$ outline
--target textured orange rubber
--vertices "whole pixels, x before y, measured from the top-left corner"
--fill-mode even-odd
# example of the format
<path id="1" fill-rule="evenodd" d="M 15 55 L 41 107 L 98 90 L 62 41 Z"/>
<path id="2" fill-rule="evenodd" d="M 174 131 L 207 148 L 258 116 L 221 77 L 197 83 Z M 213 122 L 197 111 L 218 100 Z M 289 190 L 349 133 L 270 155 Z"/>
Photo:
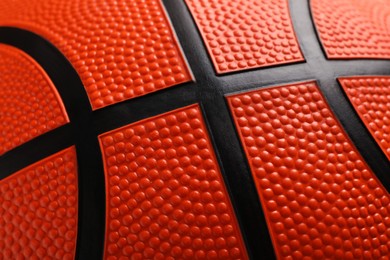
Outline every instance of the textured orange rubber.
<path id="1" fill-rule="evenodd" d="M 31 58 L 23 52 L 13 47 L 2 44 L 0 44 L 0 117 L 0 155 L 40 135 L 56 128 L 70 121 L 69 120 L 61 99 L 56 89 L 51 81 L 41 67 Z"/>
<path id="2" fill-rule="evenodd" d="M 106 221 L 105 258 L 116 259 L 120 257 L 130 257 L 134 259 L 213 259 L 218 258 L 247 259 L 246 251 L 227 191 L 216 160 L 199 107 L 194 105 L 139 122 L 107 133 L 99 137 L 103 155 L 106 179 L 107 212 Z"/>
<path id="3" fill-rule="evenodd" d="M 30 166 L 0 181 L 0 259 L 74 259 L 76 248 L 78 200 L 76 152 L 73 146 Z"/>
<path id="4" fill-rule="evenodd" d="M 390 81 L 390 77 L 379 77 L 373 76 L 371 77 L 363 77 L 343 78 L 339 79 L 340 82 L 350 101 L 366 126 L 390 161 Z"/>
<path id="5" fill-rule="evenodd" d="M 388 259 L 390 251 L 390 0 L 0 0 L 0 259 L 268 259 Z"/>
<path id="6" fill-rule="evenodd" d="M 276 253 L 279 258 L 293 258 L 297 259 L 307 256 L 315 258 L 335 258 L 340 259 L 365 258 L 374 259 L 389 256 L 389 242 L 387 237 L 390 229 L 389 215 L 390 203 L 389 195 L 361 157 L 336 120 L 315 83 L 298 83 L 292 85 L 270 88 L 236 95 L 228 98 L 231 110 L 243 144 L 264 210 Z"/>
<path id="7" fill-rule="evenodd" d="M 93 108 L 96 109 L 125 100 L 139 96 L 191 80 L 191 74 L 185 62 L 171 26 L 159 0 L 132 0 L 130 5 L 127 0 L 111 1 L 97 1 L 93 0 L 81 1 L 73 1 L 53 0 L 49 2 L 38 0 L 16 0 L 12 1 L 0 1 L 0 26 L 14 26 L 30 30 L 50 40 L 71 62 L 79 74 L 84 84 Z"/>
<path id="8" fill-rule="evenodd" d="M 390 30 L 388 21 L 390 14 L 390 0 L 311 0 L 312 14 L 321 40 L 328 57 L 333 59 L 354 58 L 376 58 L 381 59 L 390 58 Z"/>
<path id="9" fill-rule="evenodd" d="M 224 73 L 273 65 L 297 62 L 303 61 L 304 59 L 301 52 L 293 29 L 288 7 L 288 0 L 269 0 L 265 1 L 251 0 L 240 0 L 236 1 L 226 0 L 186 0 L 187 3 L 202 35 L 216 69 L 218 73 Z"/>

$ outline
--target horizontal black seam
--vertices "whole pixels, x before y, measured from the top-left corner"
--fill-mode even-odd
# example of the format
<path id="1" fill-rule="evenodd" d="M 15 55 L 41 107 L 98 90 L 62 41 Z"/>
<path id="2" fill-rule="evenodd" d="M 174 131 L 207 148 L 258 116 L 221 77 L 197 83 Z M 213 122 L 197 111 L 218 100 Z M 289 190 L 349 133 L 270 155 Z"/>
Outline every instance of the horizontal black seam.
<path id="1" fill-rule="evenodd" d="M 251 176 L 226 103 L 224 99 L 225 94 L 273 85 L 293 83 L 307 79 L 318 79 L 319 84 L 333 110 L 367 162 L 388 189 L 390 181 L 385 179 L 384 172 L 388 172 L 389 166 L 387 159 L 383 160 L 383 154 L 360 121 L 345 96 L 341 95 L 341 90 L 336 81 L 338 76 L 379 75 L 390 75 L 390 61 L 374 60 L 327 60 L 320 48 L 318 40 L 310 37 L 307 43 L 303 33 L 314 33 L 312 22 L 307 25 L 300 24 L 311 20 L 307 0 L 291 1 L 292 19 L 302 50 L 307 61 L 303 63 L 295 63 L 217 76 L 198 31 L 183 1 L 173 1 L 163 0 L 190 66 L 195 76 L 196 83 L 187 83 L 113 105 L 93 112 L 81 81 L 71 65 L 55 47 L 35 34 L 15 28 L 0 28 L 0 42 L 14 46 L 24 51 L 34 58 L 47 72 L 59 91 L 71 120 L 71 125 L 61 127 L 16 148 L 0 158 L 0 167 L 12 172 L 45 157 L 52 148 L 53 153 L 75 142 L 77 147 L 80 173 L 84 179 L 80 180 L 80 199 L 86 207 L 90 200 L 105 201 L 104 190 L 103 166 L 97 140 L 97 135 L 124 125 L 195 103 L 201 103 L 221 166 L 224 170 L 224 177 L 231 188 L 232 195 L 246 238 L 250 237 L 248 244 L 253 258 L 269 256 L 274 257 L 273 248 L 265 242 L 268 230 L 255 225 L 252 229 L 249 224 L 264 221 L 256 193 L 249 193 L 251 201 L 244 203 L 253 207 L 251 214 L 247 214 L 248 207 L 241 206 L 243 199 L 241 194 L 245 189 L 245 182 L 253 187 Z M 97 213 L 98 222 L 87 224 L 88 220 L 93 214 L 84 215 L 86 210 L 80 205 L 81 210 L 79 231 L 78 246 L 77 257 L 81 259 L 91 253 L 96 256 L 102 255 L 102 250 L 96 250 L 95 246 L 102 249 L 104 242 L 104 206 L 95 205 L 93 212 Z M 50 147 L 43 152 L 38 151 L 29 159 L 25 159 L 33 147 L 46 146 Z M 323 64 L 327 73 L 322 76 L 312 72 L 320 69 Z M 244 188 L 236 188 L 236 178 L 243 178 L 242 184 Z M 220 132 L 225 130 L 233 145 L 226 144 L 227 140 Z M 58 140 L 60 136 L 67 137 L 50 145 L 50 141 Z M 100 191 L 100 195 L 93 196 L 94 188 Z M 246 215 L 260 214 L 249 220 Z M 314 52 L 311 45 L 315 39 Z M 93 178 L 100 180 L 89 183 Z M 69 69 L 63 71 L 63 66 Z M 235 152 L 240 155 L 232 156 Z"/>

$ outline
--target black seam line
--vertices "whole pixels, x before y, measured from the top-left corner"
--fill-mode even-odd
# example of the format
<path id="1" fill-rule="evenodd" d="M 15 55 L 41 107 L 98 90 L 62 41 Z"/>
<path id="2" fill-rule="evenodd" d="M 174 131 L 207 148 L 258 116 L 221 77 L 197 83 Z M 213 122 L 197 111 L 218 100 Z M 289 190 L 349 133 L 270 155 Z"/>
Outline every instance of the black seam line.
<path id="1" fill-rule="evenodd" d="M 265 68 L 256 71 L 246 71 L 233 75 L 227 75 L 222 77 L 218 77 L 220 81 L 224 82 L 223 94 L 228 95 L 245 90 L 256 88 L 263 86 L 275 85 L 279 84 L 281 85 L 313 78 L 317 77 L 318 73 L 315 72 L 312 65 L 313 62 L 308 61 L 305 63 Z M 390 61 L 379 61 L 367 60 L 365 61 L 358 60 L 354 61 L 329 61 L 323 69 L 330 68 L 335 68 L 332 75 L 332 78 L 360 76 L 390 76 L 390 70 Z"/>
<path id="2" fill-rule="evenodd" d="M 0 42 L 10 45 L 20 49 L 32 57 L 45 71 L 56 87 L 66 108 L 71 123 L 39 137 L 19 147 L 0 158 L 0 164 L 4 172 L 9 173 L 18 168 L 35 162 L 65 148 L 66 146 L 75 145 L 77 153 L 78 173 L 78 199 L 79 203 L 78 214 L 78 226 L 76 252 L 76 259 L 101 259 L 103 255 L 104 232 L 105 222 L 105 196 L 103 166 L 96 134 L 97 130 L 90 127 L 92 120 L 92 110 L 83 86 L 78 75 L 71 65 L 58 49 L 38 35 L 21 29 L 2 27 L 0 31 Z"/>
<path id="3" fill-rule="evenodd" d="M 50 131 L 35 138 L 11 150 L 0 156 L 0 180 L 1 180 L 33 164 L 44 159 L 73 145 L 72 138 L 70 134 L 71 125 L 67 124 Z M 54 139 L 57 144 L 56 147 L 52 145 Z M 21 158 L 20 154 L 23 154 L 23 158 Z"/>
<path id="4" fill-rule="evenodd" d="M 216 157 L 222 177 L 228 194 L 234 194 L 236 186 L 244 185 L 253 184 L 250 190 L 247 190 L 246 194 L 242 194 L 246 197 L 240 202 L 247 201 L 253 198 L 253 196 L 257 197 L 256 196 L 254 183 L 247 179 L 244 174 L 239 177 L 241 178 L 235 178 L 234 181 L 235 184 L 234 187 L 228 183 L 232 183 L 230 178 L 226 177 L 229 175 L 225 172 L 231 168 L 225 169 L 224 166 L 231 167 L 231 165 L 221 163 L 227 158 L 222 157 L 220 152 L 216 149 L 214 149 L 214 153 Z M 220 132 L 214 133 L 211 127 L 211 123 L 205 111 L 204 105 L 200 102 L 200 106 L 202 113 L 204 119 L 212 147 L 217 147 L 217 141 L 214 136 L 221 134 Z M 233 136 L 227 132 L 223 133 L 225 139 L 230 140 L 237 145 L 239 140 L 234 136 Z M 245 228 L 245 221 L 240 214 L 235 214 L 238 222 L 240 226 Z M 237 211 L 240 209 L 239 201 L 231 199 L 231 204 L 234 210 Z M 243 238 L 245 244 L 248 245 L 250 237 L 244 235 L 244 229 L 240 228 L 239 232 L 240 232 Z M 257 214 L 256 210 L 253 212 L 246 211 L 246 214 Z M 247 168 L 245 169 L 249 172 L 249 168 L 245 165 L 242 166 Z M 265 219 L 261 219 L 261 223 L 265 223 Z M 255 207 L 251 207 L 248 209 L 256 209 Z M 255 206 L 260 207 L 260 204 Z M 232 154 L 232 156 L 238 156 L 233 154 Z M 233 148 L 234 144 L 230 147 Z M 237 155 L 241 156 L 242 154 Z"/>
<path id="5" fill-rule="evenodd" d="M 45 71 L 56 87 L 66 108 L 71 123 L 32 140 L 0 157 L 0 167 L 3 171 L 1 176 L 5 177 L 27 166 L 69 146 L 76 145 L 78 168 L 79 192 L 78 231 L 76 254 L 76 259 L 98 259 L 103 257 L 103 252 L 105 233 L 105 191 L 103 162 L 98 141 L 98 135 L 124 125 L 192 104 L 197 103 L 197 88 L 194 82 L 185 83 L 171 88 L 167 91 L 160 91 L 99 110 L 92 111 L 89 100 L 79 76 L 64 56 L 51 44 L 36 34 L 21 29 L 6 27 L 0 27 L 0 42 L 20 49 L 32 57 Z"/>
<path id="6" fill-rule="evenodd" d="M 197 96 L 198 100 L 201 105 L 202 111 L 220 168 L 238 221 L 240 226 L 242 236 L 247 246 L 247 250 L 248 254 L 251 259 L 275 259 L 275 255 L 266 223 L 250 171 L 232 121 L 224 96 L 225 86 L 224 77 L 216 76 L 215 71 L 209 57 L 199 32 L 184 1 L 178 1 L 162 0 L 169 15 L 185 55 L 195 77 L 197 84 Z M 240 77 L 240 74 L 227 76 L 230 77 Z"/>
<path id="7" fill-rule="evenodd" d="M 257 88 L 266 87 L 270 85 L 281 85 L 315 79 L 333 111 L 365 160 L 370 166 L 384 185 L 389 191 L 390 183 L 390 178 L 387 173 L 389 169 L 389 163 L 371 136 L 362 124 L 350 104 L 341 91 L 336 79 L 343 76 L 368 75 L 390 75 L 390 61 L 382 60 L 341 60 L 333 61 L 327 60 L 317 38 L 307 0 L 298 0 L 290 1 L 290 7 L 293 24 L 300 46 L 307 62 L 288 65 L 276 66 L 222 75 L 216 75 L 206 47 L 187 7 L 182 1 L 175 1 L 163 0 L 185 54 L 198 83 L 199 97 L 210 134 L 227 185 L 229 189 L 234 207 L 248 247 L 249 255 L 255 259 L 266 256 L 275 257 L 267 226 L 259 226 L 254 223 L 265 223 L 262 209 L 259 204 L 257 194 L 253 186 L 253 182 L 248 167 L 247 161 L 244 157 L 242 147 L 239 142 L 226 105 L 222 101 L 218 95 Z M 248 199 L 253 205 L 250 215 L 247 208 L 242 207 L 243 201 L 248 202 Z M 252 194 L 245 199 L 242 194 Z M 245 182 L 240 182 L 244 175 Z"/>
<path id="8" fill-rule="evenodd" d="M 92 120 L 95 129 L 97 129 L 99 135 L 129 124 L 134 123 L 143 119 L 158 115 L 167 112 L 194 104 L 199 102 L 196 95 L 197 85 L 193 82 L 189 82 L 172 87 L 167 91 L 160 91 L 152 93 L 148 95 L 139 97 L 132 100 L 128 100 L 116 105 L 109 106 L 105 108 L 94 111 L 92 116 Z"/>
<path id="9" fill-rule="evenodd" d="M 390 191 L 390 162 L 382 151 L 379 146 L 363 123 L 336 79 L 340 77 L 375 75 L 390 75 L 390 62 L 379 60 L 349 60 L 345 61 L 341 60 L 328 60 L 319 40 L 311 14 L 309 0 L 294 0 L 290 2 L 291 15 L 298 39 L 307 62 L 319 87 L 331 109 L 354 144 L 365 161 L 387 190 Z"/>
<path id="10" fill-rule="evenodd" d="M 105 205 L 104 186 L 103 165 L 96 135 L 124 125 L 194 103 L 201 103 L 211 137 L 214 141 L 215 152 L 225 170 L 223 175 L 231 191 L 232 199 L 248 246 L 248 252 L 252 258 L 265 257 L 275 257 L 267 228 L 261 225 L 265 222 L 245 157 L 223 95 L 236 91 L 262 87 L 270 84 L 289 83 L 306 79 L 320 78 L 320 86 L 326 97 L 332 97 L 333 90 L 338 96 L 336 76 L 373 75 L 389 75 L 390 61 L 373 60 L 325 61 L 322 50 L 310 53 L 310 46 L 302 47 L 306 44 L 305 26 L 314 27 L 309 13 L 304 15 L 304 19 L 298 17 L 300 12 L 308 12 L 308 3 L 303 0 L 292 1 L 290 5 L 293 21 L 301 48 L 307 61 L 303 63 L 277 66 L 216 76 L 205 47 L 190 14 L 182 1 L 163 0 L 182 47 L 195 76 L 197 83 L 188 83 L 127 101 L 92 112 L 88 98 L 76 72 L 57 49 L 40 37 L 26 31 L 13 28 L 0 28 L 0 42 L 12 45 L 23 50 L 35 59 L 47 72 L 58 89 L 66 107 L 73 126 L 72 130 L 78 153 L 80 193 L 79 232 L 77 251 L 78 258 L 98 256 L 102 257 L 102 251 L 95 248 L 103 248 L 104 226 Z M 336 107 L 340 97 L 330 104 L 340 118 L 346 108 L 348 113 L 355 117 L 356 122 L 351 124 L 348 115 L 341 121 L 349 134 L 348 125 L 352 128 L 358 127 L 353 139 L 357 144 L 361 134 L 366 139 L 370 137 L 343 95 L 341 109 Z M 330 84 L 329 91 L 323 91 L 329 78 L 319 77 L 312 72 L 317 64 L 322 64 L 335 68 L 331 77 L 336 85 Z M 87 216 L 97 218 L 103 229 L 102 233 L 97 223 L 91 224 Z M 19 152 L 12 155 L 22 160 L 26 160 Z M 299 25 L 298 23 L 310 21 L 309 25 Z M 372 158 L 379 158 L 377 149 Z M 371 140 L 370 147 L 377 144 Z M 227 134 L 221 134 L 221 129 L 225 130 Z M 67 79 L 70 74 L 74 81 Z M 94 205 L 90 211 L 88 204 Z M 389 169 L 387 164 L 383 170 Z M 64 72 L 63 65 L 67 68 Z M 316 41 L 315 46 L 320 44 Z"/>
<path id="11" fill-rule="evenodd" d="M 20 169 L 63 149 L 67 146 L 76 145 L 78 168 L 79 193 L 78 231 L 76 254 L 76 259 L 95 259 L 102 258 L 105 234 L 105 197 L 104 172 L 102 158 L 98 141 L 98 135 L 116 128 L 156 115 L 189 105 L 197 103 L 197 88 L 194 82 L 184 83 L 171 88 L 167 91 L 160 91 L 99 110 L 92 111 L 87 95 L 80 79 L 77 73 L 63 55 L 51 44 L 36 34 L 16 28 L 0 27 L 0 42 L 13 46 L 20 49 L 32 57 L 45 71 L 56 87 L 62 99 L 71 122 L 66 126 L 52 131 L 35 139 L 0 157 L 0 163 L 3 162 L 3 175 L 7 176 Z M 35 156 L 29 156 L 33 151 Z M 61 144 L 66 140 L 66 145 Z"/>

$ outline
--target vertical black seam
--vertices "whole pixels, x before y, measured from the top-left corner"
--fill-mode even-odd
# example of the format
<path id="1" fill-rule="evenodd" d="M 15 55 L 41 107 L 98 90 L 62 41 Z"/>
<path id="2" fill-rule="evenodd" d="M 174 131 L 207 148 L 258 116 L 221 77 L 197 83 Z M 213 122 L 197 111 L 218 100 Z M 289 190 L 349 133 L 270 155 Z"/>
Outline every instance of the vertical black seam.
<path id="1" fill-rule="evenodd" d="M 217 75 L 208 51 L 188 9 L 183 1 L 163 0 L 166 9 L 188 62 L 195 77 L 196 83 L 187 83 L 129 100 L 92 112 L 88 97 L 77 73 L 66 59 L 55 47 L 39 36 L 26 31 L 14 28 L 0 28 L 0 42 L 14 46 L 24 51 L 36 60 L 45 70 L 57 88 L 68 112 L 71 123 L 36 138 L 0 157 L 0 168 L 9 174 L 42 158 L 76 143 L 79 172 L 79 222 L 76 254 L 79 259 L 102 258 L 105 235 L 105 185 L 103 164 L 97 136 L 99 134 L 136 121 L 194 103 L 200 103 L 210 137 L 231 199 L 250 255 L 254 259 L 265 258 L 275 258 L 274 250 L 247 160 L 224 95 L 237 91 L 248 91 L 273 85 L 281 85 L 314 78 L 318 81 L 319 87 L 337 118 L 365 160 L 388 191 L 390 190 L 389 162 L 353 108 L 337 81 L 338 76 L 380 75 L 390 75 L 390 61 L 366 60 L 328 60 L 314 23 L 308 0 L 292 0 L 289 4 L 293 27 L 306 62 L 286 64 L 227 74 Z M 38 151 L 42 146 L 46 151 Z M 302 18 L 299 12 L 303 12 Z"/>
<path id="2" fill-rule="evenodd" d="M 217 76 L 208 51 L 204 43 L 197 27 L 184 1 L 176 1 L 162 0 L 171 20 L 188 61 L 194 74 L 197 85 L 198 99 L 204 119 L 221 172 L 227 190 L 247 248 L 248 255 L 253 259 L 258 259 L 266 257 L 268 259 L 275 259 L 275 255 L 265 219 L 245 156 L 242 152 L 242 148 L 235 130 L 224 95 L 224 85 L 223 76 L 219 75 Z"/>
<path id="3" fill-rule="evenodd" d="M 370 72 L 379 71 L 386 74 L 385 63 L 380 62 L 372 63 L 370 61 L 352 60 L 342 60 L 332 61 L 328 60 L 322 46 L 317 34 L 315 24 L 310 10 L 309 0 L 291 0 L 291 16 L 294 25 L 297 31 L 297 36 L 304 52 L 307 62 L 312 68 L 314 72 L 318 87 L 323 94 L 330 108 L 340 123 L 344 131 L 362 156 L 365 161 L 387 190 L 390 191 L 390 176 L 388 173 L 390 170 L 390 163 L 363 123 L 345 94 L 337 79 L 343 74 L 356 76 L 360 76 L 359 69 L 363 74 L 377 74 Z M 357 70 L 350 73 L 343 73 L 355 64 L 363 64 L 372 65 L 368 73 L 366 69 L 362 66 Z M 390 68 L 388 72 L 390 75 Z"/>

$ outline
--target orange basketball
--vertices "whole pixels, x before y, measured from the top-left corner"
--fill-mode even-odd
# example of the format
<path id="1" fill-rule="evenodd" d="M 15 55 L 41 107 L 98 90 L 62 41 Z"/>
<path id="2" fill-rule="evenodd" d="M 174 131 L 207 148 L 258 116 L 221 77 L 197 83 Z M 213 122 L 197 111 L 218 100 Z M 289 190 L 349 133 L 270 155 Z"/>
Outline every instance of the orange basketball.
<path id="1" fill-rule="evenodd" d="M 390 252 L 390 0 L 33 0 L 0 0 L 0 259 L 329 259 L 389 259 Z"/>

